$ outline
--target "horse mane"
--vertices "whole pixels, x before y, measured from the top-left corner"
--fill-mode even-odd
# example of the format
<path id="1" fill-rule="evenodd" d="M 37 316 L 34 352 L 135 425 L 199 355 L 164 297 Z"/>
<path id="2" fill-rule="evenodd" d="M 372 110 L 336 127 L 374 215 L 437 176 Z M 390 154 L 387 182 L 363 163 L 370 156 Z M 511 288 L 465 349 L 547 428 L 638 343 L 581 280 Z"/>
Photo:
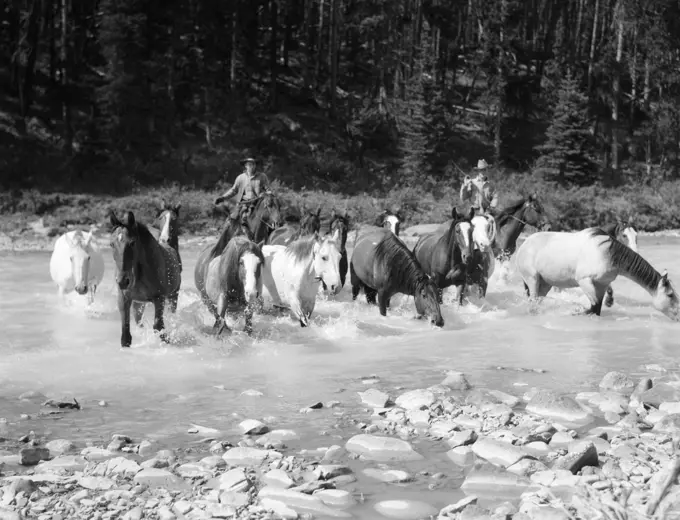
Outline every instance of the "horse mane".
<path id="1" fill-rule="evenodd" d="M 213 247 L 210 252 L 208 262 L 219 256 L 224 252 L 230 240 L 236 236 L 237 229 L 235 229 L 237 220 L 229 218 L 227 224 L 224 228 L 217 242 Z"/>
<path id="2" fill-rule="evenodd" d="M 620 233 L 618 232 L 622 231 L 621 226 L 619 223 L 612 223 L 604 226 L 600 226 L 600 229 L 609 235 L 613 237 L 615 237 Z"/>
<path id="3" fill-rule="evenodd" d="M 375 252 L 375 260 L 381 268 L 385 269 L 389 274 L 390 281 L 395 282 L 399 285 L 403 285 L 414 291 L 427 283 L 429 279 L 422 269 L 413 252 L 406 247 L 394 234 L 390 233 L 377 245 Z"/>
<path id="4" fill-rule="evenodd" d="M 661 278 L 660 273 L 640 255 L 622 243 L 600 228 L 595 228 L 590 231 L 590 236 L 594 238 L 600 236 L 607 237 L 603 244 L 608 243 L 607 250 L 610 262 L 624 274 L 650 291 L 655 290 Z"/>
<path id="5" fill-rule="evenodd" d="M 312 256 L 314 246 L 319 240 L 318 236 L 316 235 L 307 236 L 299 238 L 293 241 L 287 246 L 285 252 L 296 262 L 300 262 Z"/>
<path id="6" fill-rule="evenodd" d="M 499 228 L 503 224 L 517 212 L 521 209 L 521 208 L 528 200 L 528 198 L 521 198 L 516 201 L 512 203 L 505 207 L 498 210 L 496 218 L 497 224 Z"/>
<path id="7" fill-rule="evenodd" d="M 239 263 L 242 256 L 246 253 L 254 254 L 260 261 L 263 266 L 265 261 L 263 254 L 259 247 L 245 236 L 239 235 L 230 240 L 226 248 L 225 255 L 226 268 L 225 271 L 228 275 L 227 283 L 228 287 L 237 287 L 242 284 L 239 277 Z"/>

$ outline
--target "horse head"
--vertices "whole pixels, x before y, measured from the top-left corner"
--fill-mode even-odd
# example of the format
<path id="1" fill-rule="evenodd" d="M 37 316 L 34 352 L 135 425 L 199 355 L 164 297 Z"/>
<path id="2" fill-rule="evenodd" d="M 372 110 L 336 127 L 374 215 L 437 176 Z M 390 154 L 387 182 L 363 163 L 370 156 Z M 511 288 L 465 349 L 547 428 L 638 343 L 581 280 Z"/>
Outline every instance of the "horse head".
<path id="1" fill-rule="evenodd" d="M 341 251 L 346 250 L 346 244 L 349 228 L 349 221 L 350 217 L 347 211 L 342 215 L 338 214 L 335 209 L 332 209 L 329 227 L 330 233 L 336 241 L 339 241 Z"/>
<path id="2" fill-rule="evenodd" d="M 438 298 L 438 292 L 439 290 L 434 282 L 429 276 L 426 275 L 416 288 L 414 295 L 415 306 L 417 311 L 420 316 L 426 316 L 430 318 L 431 323 L 440 328 L 445 324 L 442 316 Z"/>
<path id="3" fill-rule="evenodd" d="M 467 214 L 458 214 L 457 210 L 452 211 L 452 215 L 454 218 L 452 225 L 454 232 L 454 239 L 456 244 L 460 250 L 463 264 L 467 264 L 473 253 L 474 245 L 473 233 L 474 227 L 472 221 L 474 218 L 474 208 L 470 208 Z"/>
<path id="4" fill-rule="evenodd" d="M 300 225 L 301 230 L 302 234 L 307 235 L 317 233 L 320 231 L 321 224 L 320 215 L 321 209 L 320 205 L 316 212 L 307 210 L 305 215 L 301 218 Z"/>
<path id="5" fill-rule="evenodd" d="M 179 233 L 179 214 L 181 207 L 181 203 L 173 204 L 169 204 L 165 201 L 162 202 L 157 209 L 156 220 L 161 222 L 160 228 L 161 230 L 159 238 L 159 241 L 167 243 L 177 240 Z"/>
<path id="6" fill-rule="evenodd" d="M 281 204 L 278 198 L 272 192 L 267 192 L 259 198 L 250 217 L 250 225 L 253 230 L 257 229 L 259 223 L 264 224 L 270 231 L 281 226 L 283 222 Z"/>
<path id="7" fill-rule="evenodd" d="M 480 251 L 485 252 L 491 249 L 494 240 L 496 235 L 496 225 L 495 220 L 492 216 L 484 214 L 476 215 L 472 220 L 472 235 L 474 244 Z"/>
<path id="8" fill-rule="evenodd" d="M 72 235 L 65 234 L 64 238 L 69 248 L 69 257 L 71 264 L 71 269 L 75 285 L 75 291 L 82 296 L 88 292 L 88 285 L 91 254 L 90 244 L 93 237 L 92 230 L 84 236 L 78 231 Z"/>
<path id="9" fill-rule="evenodd" d="M 623 229 L 622 233 L 626 238 L 628 243 L 628 247 L 634 251 L 638 253 L 637 236 L 637 232 L 634 227 L 628 226 Z"/>
<path id="10" fill-rule="evenodd" d="M 661 275 L 655 291 L 653 295 L 653 306 L 658 310 L 674 321 L 680 321 L 680 304 L 678 296 L 670 280 L 669 280 L 667 271 L 664 271 Z"/>
<path id="11" fill-rule="evenodd" d="M 128 211 L 122 221 L 117 218 L 112 209 L 109 213 L 110 223 L 113 228 L 110 245 L 112 249 L 113 253 L 114 262 L 116 266 L 116 282 L 121 290 L 125 290 L 133 286 L 135 282 L 136 272 L 136 267 L 139 257 L 140 246 L 138 225 L 132 211 Z"/>
<path id="12" fill-rule="evenodd" d="M 403 221 L 399 209 L 397 212 L 393 212 L 389 209 L 385 209 L 378 217 L 376 224 L 381 227 L 389 229 L 396 235 L 394 236 L 399 236 L 399 231 L 400 225 Z"/>
<path id="13" fill-rule="evenodd" d="M 527 198 L 522 207 L 522 218 L 525 223 L 543 231 L 550 231 L 552 228 L 551 224 L 546 214 L 542 205 L 535 194 L 531 194 Z"/>
<path id="14" fill-rule="evenodd" d="M 248 240 L 243 242 L 238 256 L 239 262 L 238 271 L 239 277 L 243 286 L 245 299 L 248 305 L 254 305 L 259 299 L 262 292 L 262 283 L 263 285 L 262 273 L 264 266 L 264 258 L 260 246 Z"/>
<path id="15" fill-rule="evenodd" d="M 313 259 L 313 265 L 317 280 L 323 282 L 332 294 L 337 294 L 342 288 L 339 265 L 341 257 L 340 243 L 335 239 L 335 235 L 331 237 L 327 236 L 322 241 L 315 233 L 312 251 Z"/>

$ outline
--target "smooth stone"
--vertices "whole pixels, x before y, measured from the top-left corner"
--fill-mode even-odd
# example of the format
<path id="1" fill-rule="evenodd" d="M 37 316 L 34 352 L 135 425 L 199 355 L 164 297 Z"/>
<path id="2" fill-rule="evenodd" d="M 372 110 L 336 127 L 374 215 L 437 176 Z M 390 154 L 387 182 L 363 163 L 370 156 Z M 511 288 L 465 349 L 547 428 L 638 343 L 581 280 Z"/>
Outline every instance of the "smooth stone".
<path id="1" fill-rule="evenodd" d="M 177 474 L 183 478 L 202 478 L 211 477 L 212 473 L 205 467 L 199 464 L 191 463 L 185 463 L 176 468 Z"/>
<path id="2" fill-rule="evenodd" d="M 336 445 L 332 445 L 334 446 L 329 447 L 323 457 L 323 461 L 332 461 L 341 459 L 347 452 L 342 446 Z"/>
<path id="3" fill-rule="evenodd" d="M 550 448 L 555 449 L 559 449 L 566 448 L 574 441 L 574 437 L 567 432 L 563 431 L 557 431 L 552 437 L 549 444 Z"/>
<path id="4" fill-rule="evenodd" d="M 204 468 L 211 469 L 221 469 L 226 467 L 226 463 L 222 457 L 218 455 L 208 456 L 203 458 L 199 461 L 199 465 L 203 466 Z"/>
<path id="5" fill-rule="evenodd" d="M 256 445 L 263 446 L 272 445 L 286 441 L 297 440 L 301 437 L 297 433 L 292 430 L 278 429 L 277 430 L 273 430 L 263 435 L 256 440 Z"/>
<path id="6" fill-rule="evenodd" d="M 625 374 L 617 371 L 613 371 L 606 374 L 600 382 L 599 387 L 604 390 L 610 390 L 622 393 L 630 394 L 635 388 L 637 383 L 632 378 Z"/>
<path id="7" fill-rule="evenodd" d="M 243 421 L 239 424 L 239 428 L 242 434 L 249 435 L 260 435 L 269 432 L 269 427 L 260 421 L 251 419 L 248 419 Z"/>
<path id="8" fill-rule="evenodd" d="M 219 477 L 219 489 L 223 491 L 233 491 L 238 492 L 247 491 L 252 485 L 245 472 L 242 468 L 235 468 L 226 472 Z"/>
<path id="9" fill-rule="evenodd" d="M 471 386 L 464 373 L 455 371 L 448 371 L 444 379 L 441 384 L 453 390 L 460 391 L 464 391 L 469 390 Z"/>
<path id="10" fill-rule="evenodd" d="M 229 464 L 235 466 L 255 466 L 260 464 L 269 458 L 273 459 L 282 458 L 282 455 L 276 451 L 249 447 L 236 447 L 228 450 L 222 457 Z"/>
<path id="11" fill-rule="evenodd" d="M 295 483 L 289 475 L 284 471 L 280 469 L 274 469 L 264 474 L 261 480 L 268 486 L 279 487 L 285 489 L 295 486 Z"/>
<path id="12" fill-rule="evenodd" d="M 513 408 L 519 405 L 521 401 L 518 397 L 511 395 L 501 391 L 495 390 L 489 390 L 489 393 L 498 399 L 502 403 L 511 408 Z"/>
<path id="13" fill-rule="evenodd" d="M 331 489 L 322 489 L 313 493 L 313 496 L 320 498 L 324 504 L 332 507 L 349 508 L 357 503 L 351 494 L 351 493 L 345 490 Z"/>
<path id="14" fill-rule="evenodd" d="M 473 430 L 463 430 L 455 433 L 446 441 L 450 448 L 455 448 L 461 446 L 466 446 L 471 444 L 475 442 L 478 437 L 477 433 Z"/>
<path id="15" fill-rule="evenodd" d="M 54 457 L 61 455 L 70 453 L 76 451 L 76 445 L 71 441 L 63 439 L 57 439 L 46 443 L 45 447 L 49 450 L 50 454 Z"/>
<path id="16" fill-rule="evenodd" d="M 410 410 L 429 408 L 436 400 L 434 393 L 428 390 L 420 389 L 404 392 L 395 400 L 395 404 L 403 409 Z"/>
<path id="17" fill-rule="evenodd" d="M 390 396 L 387 394 L 376 389 L 372 388 L 364 392 L 357 392 L 363 404 L 375 408 L 385 408 L 390 400 Z"/>
<path id="18" fill-rule="evenodd" d="M 145 485 L 151 488 L 165 488 L 169 490 L 182 490 L 189 489 L 189 485 L 184 480 L 170 472 L 164 469 L 146 468 L 135 475 L 134 480 L 135 483 Z"/>
<path id="19" fill-rule="evenodd" d="M 430 414 L 429 410 L 425 409 L 426 410 L 409 410 L 405 413 L 408 420 L 412 425 L 417 426 L 428 427 L 430 419 Z"/>
<path id="20" fill-rule="evenodd" d="M 219 500 L 220 504 L 237 508 L 243 507 L 248 505 L 250 501 L 249 496 L 247 493 L 239 491 L 223 491 L 219 496 Z"/>
<path id="21" fill-rule="evenodd" d="M 536 441 L 528 443 L 522 446 L 522 449 L 526 452 L 531 455 L 538 456 L 544 456 L 548 454 L 551 450 L 549 446 L 545 443 L 541 441 Z"/>
<path id="22" fill-rule="evenodd" d="M 319 516 L 327 516 L 343 518 L 349 518 L 353 516 L 346 512 L 334 509 L 326 505 L 319 497 L 288 489 L 275 488 L 267 486 L 261 489 L 258 494 L 259 499 L 272 499 L 281 502 L 290 508 L 300 512 L 310 512 Z"/>
<path id="23" fill-rule="evenodd" d="M 262 508 L 273 511 L 284 520 L 297 520 L 299 516 L 297 512 L 293 509 L 289 507 L 284 503 L 280 501 L 269 498 L 263 498 L 259 501 Z"/>
<path id="24" fill-rule="evenodd" d="M 449 459 L 456 464 L 460 466 L 468 466 L 473 464 L 476 459 L 475 455 L 472 450 L 469 446 L 459 446 L 448 451 L 446 454 Z"/>
<path id="25" fill-rule="evenodd" d="M 142 470 L 141 466 L 133 460 L 122 457 L 116 457 L 105 462 L 105 475 L 121 475 L 125 477 L 132 477 Z"/>
<path id="26" fill-rule="evenodd" d="M 447 420 L 437 420 L 430 424 L 429 433 L 434 437 L 440 437 L 445 438 L 456 434 L 455 430 L 458 427 L 455 422 Z"/>
<path id="27" fill-rule="evenodd" d="M 69 472 L 84 471 L 87 462 L 83 457 L 76 455 L 60 455 L 51 460 L 40 463 L 35 470 L 49 472 L 56 472 L 65 471 Z"/>
<path id="28" fill-rule="evenodd" d="M 82 450 L 80 454 L 88 461 L 93 462 L 98 461 L 102 461 L 117 457 L 119 455 L 112 452 L 107 449 L 94 447 L 87 447 Z"/>
<path id="29" fill-rule="evenodd" d="M 492 497 L 495 499 L 517 499 L 524 492 L 531 489 L 532 485 L 530 480 L 526 478 L 498 468 L 488 467 L 481 467 L 479 468 L 474 468 L 466 477 L 460 488 L 468 495 L 474 495 L 482 497 Z"/>
<path id="30" fill-rule="evenodd" d="M 395 438 L 365 434 L 359 434 L 348 440 L 345 447 L 350 452 L 364 457 L 364 459 L 382 462 L 395 461 L 409 461 L 422 460 L 423 456 L 416 452 L 408 442 Z"/>
<path id="31" fill-rule="evenodd" d="M 115 486 L 115 482 L 111 479 L 106 477 L 92 476 L 83 476 L 78 480 L 78 484 L 82 487 L 86 489 L 93 490 L 107 490 L 111 489 Z"/>
<path id="32" fill-rule="evenodd" d="M 413 500 L 388 500 L 379 502 L 374 505 L 374 509 L 382 515 L 388 518 L 392 518 L 398 520 L 416 520 L 438 515 L 439 510 L 427 503 Z"/>
<path id="33" fill-rule="evenodd" d="M 538 390 L 529 401 L 526 407 L 527 411 L 534 414 L 559 421 L 560 423 L 586 425 L 594 420 L 592 414 L 571 397 L 561 395 L 553 391 L 547 390 Z"/>
<path id="34" fill-rule="evenodd" d="M 36 465 L 40 462 L 44 460 L 48 460 L 50 457 L 50 453 L 49 449 L 42 447 L 30 447 L 21 449 L 19 453 L 20 459 L 20 464 L 26 466 L 31 466 Z"/>
<path id="35" fill-rule="evenodd" d="M 528 455 L 523 450 L 511 444 L 486 437 L 480 437 L 472 446 L 472 450 L 475 455 L 495 465 L 506 468 L 514 464 Z"/>
<path id="36" fill-rule="evenodd" d="M 405 471 L 399 470 L 386 470 L 370 468 L 362 469 L 363 474 L 371 478 L 388 483 L 404 483 L 413 481 L 414 479 L 413 475 Z"/>

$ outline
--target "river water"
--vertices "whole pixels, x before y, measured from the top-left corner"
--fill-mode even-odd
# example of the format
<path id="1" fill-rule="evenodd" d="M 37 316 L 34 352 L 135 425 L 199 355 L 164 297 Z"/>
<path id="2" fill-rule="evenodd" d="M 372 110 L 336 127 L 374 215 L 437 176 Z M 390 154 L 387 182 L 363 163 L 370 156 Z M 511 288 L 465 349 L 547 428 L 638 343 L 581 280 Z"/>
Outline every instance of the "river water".
<path id="1" fill-rule="evenodd" d="M 182 248 L 184 271 L 178 314 L 165 317 L 172 344 L 162 344 L 151 332 L 152 310 L 147 308 L 144 328 L 132 327 L 133 348 L 123 350 L 119 348 L 120 329 L 111 252 L 105 249 L 106 275 L 93 306 L 87 309 L 83 298 L 71 294 L 66 304 L 60 302 L 49 274 L 49 252 L 0 253 L 0 416 L 7 419 L 11 434 L 37 433 L 77 441 L 109 441 L 112 433 L 127 433 L 136 439 L 157 438 L 170 447 L 198 439 L 187 432 L 192 423 L 233 433 L 233 443 L 239 440 L 237 425 L 243 418 L 267 419 L 273 427 L 297 430 L 302 439 L 286 443 L 295 450 L 342 444 L 359 430 L 337 426 L 338 414 L 350 412 L 370 423 L 370 412 L 363 411 L 356 393 L 372 386 L 387 391 L 393 398 L 403 391 L 438 384 L 449 369 L 465 372 L 472 385 L 497 389 L 520 396 L 531 386 L 574 392 L 590 389 L 611 369 L 640 375 L 647 363 L 677 367 L 678 345 L 677 325 L 651 307 L 648 293 L 623 277 L 614 282 L 616 304 L 599 318 L 572 315 L 587 302 L 578 289 L 549 294 L 538 312 L 530 312 L 518 274 L 512 268 L 507 284 L 491 278 L 486 303 L 478 300 L 459 310 L 453 307 L 450 293 L 445 296 L 443 329 L 436 329 L 424 320 L 414 320 L 413 299 L 395 297 L 385 319 L 362 298 L 352 303 L 349 285 L 332 301 L 318 301 L 312 326 L 304 329 L 284 315 L 256 315 L 253 339 L 244 335 L 242 319 L 231 336 L 218 340 L 210 336 L 212 320 L 198 299 L 192 277 L 199 246 Z M 419 485 L 394 490 L 394 485 L 358 482 L 369 502 L 392 497 L 424 499 L 441 508 L 457 497 L 463 471 L 442 455 L 446 448 L 414 444 L 417 450 L 427 454 L 426 461 L 392 466 L 398 469 L 444 471 L 451 480 L 436 492 Z M 668 269 L 671 279 L 680 284 L 680 268 L 675 260 L 680 238 L 639 236 L 639 251 L 659 270 Z M 84 410 L 64 414 L 60 420 L 36 418 L 40 403 L 20 402 L 18 395 L 33 390 L 52 398 L 77 397 Z M 335 399 L 341 406 L 300 414 L 300 408 Z M 264 393 L 260 398 L 240 394 L 250 388 Z M 20 420 L 20 414 L 31 414 L 31 420 Z M 365 380 L 375 374 L 379 382 Z"/>

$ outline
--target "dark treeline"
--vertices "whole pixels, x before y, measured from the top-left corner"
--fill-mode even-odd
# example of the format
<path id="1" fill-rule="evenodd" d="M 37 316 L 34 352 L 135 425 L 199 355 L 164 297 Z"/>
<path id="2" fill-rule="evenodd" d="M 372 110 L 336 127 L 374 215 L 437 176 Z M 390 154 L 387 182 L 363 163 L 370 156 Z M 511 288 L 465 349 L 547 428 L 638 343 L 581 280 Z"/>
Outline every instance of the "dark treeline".
<path id="1" fill-rule="evenodd" d="M 568 184 L 617 183 L 676 177 L 680 160 L 680 2 L 670 0 L 3 0 L 0 15 L 0 130 L 4 187 L 24 187 L 49 182 L 54 186 L 151 184 L 169 180 L 209 184 L 245 151 L 257 154 L 286 181 L 362 187 L 435 181 L 455 175 L 481 157 L 502 166 Z"/>

